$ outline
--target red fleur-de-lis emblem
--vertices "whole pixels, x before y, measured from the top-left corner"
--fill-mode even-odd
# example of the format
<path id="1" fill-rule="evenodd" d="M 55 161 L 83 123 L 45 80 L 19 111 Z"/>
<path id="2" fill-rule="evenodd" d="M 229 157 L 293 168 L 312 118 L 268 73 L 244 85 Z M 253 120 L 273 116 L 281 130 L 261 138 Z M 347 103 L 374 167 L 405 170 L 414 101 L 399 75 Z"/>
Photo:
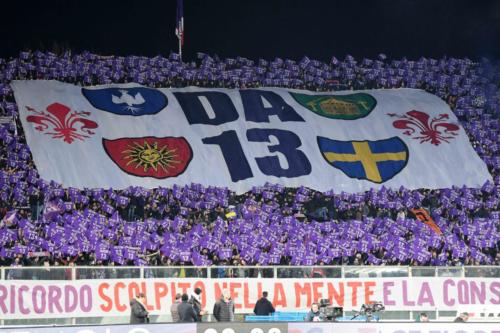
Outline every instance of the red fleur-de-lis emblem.
<path id="1" fill-rule="evenodd" d="M 35 129 L 45 134 L 50 135 L 55 139 L 63 139 L 64 142 L 70 144 L 76 139 L 83 141 L 86 138 L 88 138 L 96 132 L 91 131 L 99 126 L 98 124 L 92 120 L 86 119 L 90 114 L 90 112 L 84 111 L 73 111 L 68 107 L 59 103 L 53 103 L 46 108 L 47 112 L 42 111 L 38 111 L 28 106 L 25 108 L 30 112 L 35 113 L 35 115 L 30 115 L 25 119 L 29 122 L 36 124 Z"/>
<path id="2" fill-rule="evenodd" d="M 420 140 L 420 144 L 430 141 L 430 143 L 437 146 L 443 142 L 449 143 L 449 140 L 458 135 L 459 126 L 457 124 L 446 122 L 449 118 L 449 114 L 439 114 L 438 116 L 431 119 L 427 113 L 419 111 L 413 110 L 403 115 L 400 115 L 392 113 L 387 113 L 391 117 L 396 117 L 400 118 L 392 123 L 395 128 L 405 130 L 403 134 L 411 136 L 417 132 L 418 136 L 413 137 L 413 139 Z"/>

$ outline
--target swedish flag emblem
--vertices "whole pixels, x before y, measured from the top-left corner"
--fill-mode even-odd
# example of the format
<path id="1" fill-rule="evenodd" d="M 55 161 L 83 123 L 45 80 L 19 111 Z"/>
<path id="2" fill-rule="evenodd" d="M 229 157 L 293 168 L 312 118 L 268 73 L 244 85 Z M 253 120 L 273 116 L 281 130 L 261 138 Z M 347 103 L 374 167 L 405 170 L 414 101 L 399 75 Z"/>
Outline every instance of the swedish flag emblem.
<path id="1" fill-rule="evenodd" d="M 319 148 L 323 156 L 329 164 L 338 169 L 351 178 L 363 179 L 371 181 L 375 183 L 383 183 L 390 179 L 403 170 L 407 163 L 409 154 L 406 144 L 398 137 L 375 141 L 344 141 L 334 140 L 322 137 L 317 138 Z"/>

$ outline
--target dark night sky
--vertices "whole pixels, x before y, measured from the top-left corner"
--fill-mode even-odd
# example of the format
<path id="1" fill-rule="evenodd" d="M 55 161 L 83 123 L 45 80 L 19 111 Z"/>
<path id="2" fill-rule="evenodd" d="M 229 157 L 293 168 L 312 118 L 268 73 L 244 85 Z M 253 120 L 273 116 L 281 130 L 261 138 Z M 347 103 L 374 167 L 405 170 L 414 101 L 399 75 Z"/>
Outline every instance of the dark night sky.
<path id="1" fill-rule="evenodd" d="M 372 0 L 329 1 L 281 0 L 185 0 L 185 22 L 186 38 L 184 59 L 193 59 L 198 51 L 226 57 L 243 56 L 253 59 L 280 57 L 298 59 L 305 55 L 319 60 L 329 60 L 332 55 L 343 58 L 348 53 L 358 58 L 373 57 L 382 52 L 391 57 L 400 58 L 405 56 L 409 58 L 451 56 L 477 59 L 481 57 L 500 58 L 500 1 L 478 0 L 469 1 L 461 0 Z M 177 50 L 177 40 L 174 34 L 176 0 L 107 1 L 103 0 L 66 0 L 48 1 L 12 1 L 2 4 L 0 23 L 3 38 L 0 57 L 16 56 L 20 50 L 27 48 L 48 49 L 56 42 L 78 51 L 87 49 L 102 54 L 168 55 L 171 50 Z"/>

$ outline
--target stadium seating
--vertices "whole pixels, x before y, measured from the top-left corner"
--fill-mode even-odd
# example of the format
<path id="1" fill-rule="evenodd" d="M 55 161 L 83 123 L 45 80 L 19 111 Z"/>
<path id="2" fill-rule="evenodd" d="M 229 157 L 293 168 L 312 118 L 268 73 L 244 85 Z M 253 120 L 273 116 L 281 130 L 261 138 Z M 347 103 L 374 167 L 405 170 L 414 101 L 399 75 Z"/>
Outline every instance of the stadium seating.
<path id="1" fill-rule="evenodd" d="M 443 265 L 500 264 L 499 202 L 500 192 L 499 118 L 500 108 L 500 64 L 486 60 L 476 63 L 468 59 L 444 58 L 440 59 L 390 60 L 383 54 L 376 59 L 357 60 L 349 55 L 342 61 L 334 57 L 327 63 L 305 57 L 299 61 L 277 58 L 273 60 L 221 59 L 200 53 L 196 62 L 183 63 L 174 52 L 169 57 L 103 56 L 88 52 L 56 54 L 50 52 L 28 51 L 13 59 L 0 59 L 0 251 L 0 265 L 27 266 L 43 264 L 114 265 L 268 265 L 289 264 L 296 265 L 333 264 L 356 265 Z M 205 187 L 198 184 L 182 187 L 152 189 L 134 188 L 123 190 L 65 188 L 60 184 L 39 178 L 18 118 L 18 112 L 9 82 L 29 79 L 58 80 L 84 86 L 99 84 L 135 82 L 152 87 L 183 87 L 187 86 L 241 88 L 273 86 L 320 91 L 409 87 L 423 89 L 439 96 L 449 104 L 466 131 L 475 150 L 486 164 L 494 180 L 478 188 L 452 188 L 437 190 L 384 189 L 355 194 L 327 192 L 318 194 L 307 188 L 289 188 L 267 183 L 239 196 L 225 188 Z M 409 209 L 422 207 L 428 210 L 443 235 L 438 235 L 428 226 L 409 214 Z M 95 235 L 85 228 L 78 228 L 82 223 L 103 225 Z M 220 273 L 226 276 L 237 276 L 237 269 Z M 235 219 L 225 217 L 228 212 L 235 212 Z M 252 233 L 256 228 L 267 234 Z"/>

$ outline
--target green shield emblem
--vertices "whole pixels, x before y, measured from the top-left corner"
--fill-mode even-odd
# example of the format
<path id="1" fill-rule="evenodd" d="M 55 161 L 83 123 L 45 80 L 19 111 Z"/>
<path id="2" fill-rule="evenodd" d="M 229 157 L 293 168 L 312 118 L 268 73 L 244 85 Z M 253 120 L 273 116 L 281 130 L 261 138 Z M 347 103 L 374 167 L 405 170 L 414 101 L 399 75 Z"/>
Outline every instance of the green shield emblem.
<path id="1" fill-rule="evenodd" d="M 365 117 L 374 109 L 377 103 L 376 99 L 371 95 L 364 93 L 357 93 L 345 95 L 311 95 L 289 92 L 295 100 L 304 107 L 321 116 L 333 119 L 354 120 Z"/>

